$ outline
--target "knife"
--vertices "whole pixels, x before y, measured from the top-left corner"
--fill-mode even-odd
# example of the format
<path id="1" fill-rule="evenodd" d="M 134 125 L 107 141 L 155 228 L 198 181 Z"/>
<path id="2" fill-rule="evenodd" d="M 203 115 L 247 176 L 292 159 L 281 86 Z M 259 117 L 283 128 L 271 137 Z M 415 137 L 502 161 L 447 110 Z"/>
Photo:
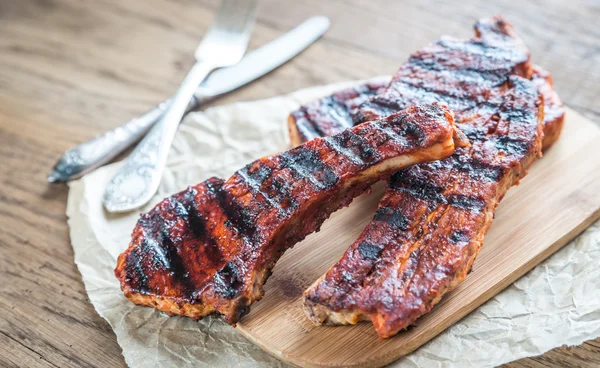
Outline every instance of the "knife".
<path id="1" fill-rule="evenodd" d="M 232 91 L 268 73 L 293 58 L 323 35 L 329 26 L 329 18 L 322 16 L 316 16 L 310 18 L 293 29 L 271 42 L 247 54 L 239 63 L 234 66 L 217 70 L 209 76 L 203 84 L 198 87 L 192 100 L 185 111 L 188 112 L 201 105 L 224 94 Z M 144 136 L 149 130 L 160 118 L 169 105 L 169 98 L 142 115 L 129 121 L 123 125 L 80 144 L 66 151 L 61 157 L 48 176 L 48 182 L 63 182 L 78 178 L 110 161 Z"/>

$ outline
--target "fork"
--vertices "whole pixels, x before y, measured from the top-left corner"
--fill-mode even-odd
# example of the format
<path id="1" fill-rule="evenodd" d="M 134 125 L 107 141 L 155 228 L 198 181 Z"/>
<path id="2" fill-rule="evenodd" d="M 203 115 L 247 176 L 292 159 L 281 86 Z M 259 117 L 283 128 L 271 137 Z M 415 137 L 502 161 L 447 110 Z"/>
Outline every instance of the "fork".
<path id="1" fill-rule="evenodd" d="M 194 93 L 202 81 L 215 69 L 234 65 L 241 60 L 247 48 L 255 11 L 257 0 L 223 0 L 211 27 L 195 51 L 196 62 L 186 76 L 175 94 L 169 107 L 160 120 L 136 147 L 106 187 L 103 198 L 104 207 L 110 212 L 126 212 L 140 207 L 149 201 L 157 191 L 165 168 L 167 157 L 179 124 Z"/>

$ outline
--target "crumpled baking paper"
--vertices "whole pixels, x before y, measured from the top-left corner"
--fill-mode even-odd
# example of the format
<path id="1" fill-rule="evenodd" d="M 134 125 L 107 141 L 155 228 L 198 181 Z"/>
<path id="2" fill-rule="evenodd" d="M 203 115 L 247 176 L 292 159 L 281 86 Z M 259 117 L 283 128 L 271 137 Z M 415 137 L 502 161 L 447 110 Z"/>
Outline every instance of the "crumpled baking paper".
<path id="1" fill-rule="evenodd" d="M 114 331 L 126 362 L 131 367 L 281 367 L 285 365 L 245 339 L 235 329 L 215 318 L 206 318 L 198 322 L 187 318 L 169 317 L 151 308 L 136 306 L 125 298 L 113 273 L 117 256 L 127 247 L 131 232 L 140 212 L 145 212 L 164 197 L 213 176 L 227 178 L 237 169 L 257 158 L 287 149 L 289 145 L 286 122 L 287 114 L 302 104 L 353 84 L 346 83 L 301 90 L 288 95 L 258 101 L 237 103 L 190 114 L 181 125 L 170 153 L 166 172 L 159 191 L 149 205 L 133 213 L 117 215 L 109 214 L 102 209 L 101 198 L 106 183 L 119 167 L 119 163 L 102 168 L 70 184 L 67 212 L 74 255 L 89 297 L 99 315 L 106 319 Z M 597 265 L 600 258 L 600 221 L 593 225 L 580 236 L 519 280 L 421 348 L 391 365 L 395 367 L 491 367 L 524 357 L 538 355 L 563 344 L 575 345 L 600 336 L 600 269 Z"/>

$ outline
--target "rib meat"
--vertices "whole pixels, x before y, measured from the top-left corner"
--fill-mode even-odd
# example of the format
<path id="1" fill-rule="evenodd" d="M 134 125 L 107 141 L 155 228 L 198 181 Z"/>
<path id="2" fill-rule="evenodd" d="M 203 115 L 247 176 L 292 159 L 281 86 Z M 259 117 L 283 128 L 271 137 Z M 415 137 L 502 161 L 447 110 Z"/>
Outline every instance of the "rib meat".
<path id="1" fill-rule="evenodd" d="M 454 151 L 454 134 L 453 115 L 448 109 L 437 104 L 412 107 L 377 121 L 357 126 L 330 137 L 315 139 L 289 151 L 257 160 L 238 171 L 225 182 L 215 177 L 165 199 L 149 212 L 141 216 L 132 234 L 132 240 L 127 250 L 119 256 L 115 273 L 126 296 L 134 303 L 153 307 L 162 311 L 198 319 L 208 314 L 221 314 L 228 323 L 235 324 L 263 294 L 262 287 L 275 263 L 285 250 L 318 229 L 332 212 L 350 203 L 352 199 L 369 188 L 375 181 L 385 178 L 402 167 L 447 157 Z"/>
<path id="2" fill-rule="evenodd" d="M 415 52 L 396 74 L 385 90 L 361 103 L 350 114 L 353 124 L 379 118 L 411 104 L 442 100 L 455 112 L 457 126 L 469 139 L 472 146 L 459 148 L 447 159 L 403 169 L 394 175 L 372 221 L 336 264 L 305 292 L 305 310 L 314 323 L 353 324 L 364 319 L 372 321 L 380 337 L 389 337 L 413 323 L 417 318 L 426 313 L 447 293 L 464 279 L 479 251 L 497 205 L 508 189 L 526 174 L 526 170 L 541 154 L 544 101 L 535 84 L 528 80 L 533 74 L 528 52 L 507 21 L 500 17 L 477 21 L 474 39 L 463 41 L 445 38 Z M 298 119 L 292 115 L 291 122 Z"/>
<path id="3" fill-rule="evenodd" d="M 350 126 L 354 126 L 353 116 L 360 105 L 371 97 L 384 91 L 390 81 L 379 81 L 377 82 L 369 82 L 358 86 L 345 89 L 302 106 L 297 110 L 291 113 L 288 120 L 289 132 L 292 145 L 296 146 L 315 138 L 328 136 L 339 133 Z M 554 89 L 552 79 L 548 71 L 537 65 L 533 65 L 531 81 L 538 87 L 538 91 L 544 96 L 544 116 L 542 149 L 546 150 L 559 138 L 564 121 L 565 109 L 557 93 Z"/>

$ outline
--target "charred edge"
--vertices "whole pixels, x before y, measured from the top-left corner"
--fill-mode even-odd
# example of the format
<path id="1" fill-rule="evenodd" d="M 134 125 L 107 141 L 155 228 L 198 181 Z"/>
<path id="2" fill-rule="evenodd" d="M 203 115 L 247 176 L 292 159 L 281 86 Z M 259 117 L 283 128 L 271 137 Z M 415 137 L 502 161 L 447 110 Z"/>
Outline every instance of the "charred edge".
<path id="1" fill-rule="evenodd" d="M 386 223 L 393 227 L 398 228 L 403 231 L 408 230 L 410 222 L 402 213 L 395 209 L 388 207 L 380 207 L 376 212 L 374 218 L 375 221 L 385 222 Z"/>
<path id="2" fill-rule="evenodd" d="M 358 247 L 358 250 L 360 254 L 364 259 L 368 259 L 372 260 L 377 259 L 382 251 L 382 250 L 383 249 L 376 245 L 368 243 L 369 242 L 361 242 Z"/>
<path id="3" fill-rule="evenodd" d="M 230 319 L 233 321 L 239 321 L 243 316 L 247 315 L 250 311 L 250 305 L 248 298 L 244 297 L 243 297 L 239 299 L 235 305 L 232 318 Z"/>
<path id="4" fill-rule="evenodd" d="M 323 286 L 320 286 L 326 282 L 324 281 L 320 282 L 315 288 L 309 289 L 309 290 L 305 295 L 305 299 L 310 302 L 316 304 L 320 303 L 321 298 L 320 300 L 319 294 L 315 291 L 317 290 L 321 287 Z"/>
<path id="5" fill-rule="evenodd" d="M 305 146 L 301 146 L 283 153 L 280 156 L 281 168 L 288 168 L 297 174 L 297 179 L 307 179 L 316 187 L 322 190 L 328 189 L 332 187 L 337 183 L 339 179 L 332 169 L 323 163 L 319 157 L 318 153 L 311 150 Z"/>
<path id="6" fill-rule="evenodd" d="M 215 273 L 214 278 L 214 284 L 215 292 L 217 293 L 226 299 L 232 299 L 237 296 L 238 296 L 240 292 L 243 285 L 243 277 L 240 273 L 238 267 L 233 262 L 228 262 L 222 269 Z"/>
<path id="7" fill-rule="evenodd" d="M 480 198 L 473 197 L 460 194 L 455 194 L 457 195 L 452 195 L 448 197 L 448 202 L 451 206 L 471 211 L 480 212 L 485 206 L 485 201 Z"/>

